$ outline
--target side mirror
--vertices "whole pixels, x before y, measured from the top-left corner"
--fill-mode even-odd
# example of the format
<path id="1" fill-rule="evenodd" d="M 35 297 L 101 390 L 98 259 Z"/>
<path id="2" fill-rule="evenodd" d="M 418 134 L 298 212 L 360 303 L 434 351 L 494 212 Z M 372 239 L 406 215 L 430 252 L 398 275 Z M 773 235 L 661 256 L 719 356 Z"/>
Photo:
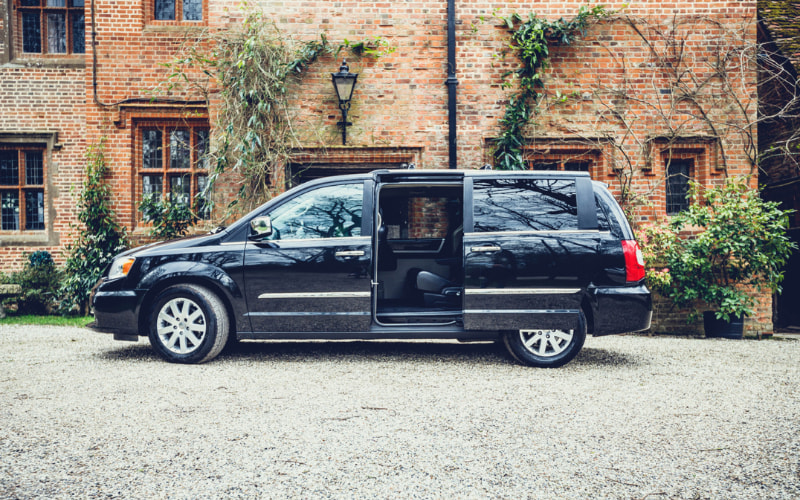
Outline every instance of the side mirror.
<path id="1" fill-rule="evenodd" d="M 270 216 L 260 216 L 251 220 L 250 224 L 251 230 L 251 238 L 258 239 L 270 236 L 273 232 Z"/>

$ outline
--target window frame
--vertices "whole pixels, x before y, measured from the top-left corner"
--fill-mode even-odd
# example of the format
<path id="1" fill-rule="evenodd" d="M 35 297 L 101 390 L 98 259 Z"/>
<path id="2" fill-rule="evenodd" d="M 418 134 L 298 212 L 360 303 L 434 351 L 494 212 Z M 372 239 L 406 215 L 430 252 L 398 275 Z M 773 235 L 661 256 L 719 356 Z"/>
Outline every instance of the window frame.
<path id="1" fill-rule="evenodd" d="M 693 163 L 690 176 L 691 180 L 701 185 L 709 185 L 715 183 L 724 176 L 725 170 L 718 138 L 710 136 L 700 136 L 670 137 L 657 136 L 649 138 L 646 142 L 644 150 L 645 162 L 642 169 L 643 174 L 654 177 L 653 181 L 663 189 L 663 195 L 659 194 L 659 213 L 667 215 L 674 215 L 667 211 L 667 198 L 666 194 L 667 170 L 668 161 L 672 159 L 681 160 L 691 160 Z"/>
<path id="2" fill-rule="evenodd" d="M 210 220 L 212 211 L 206 207 L 205 215 L 196 213 L 198 200 L 197 195 L 201 191 L 199 178 L 203 177 L 207 180 L 210 173 L 210 165 L 201 166 L 200 154 L 198 148 L 198 132 L 206 131 L 205 147 L 205 155 L 209 152 L 211 130 L 207 120 L 164 120 L 148 119 L 135 122 L 134 131 L 135 136 L 134 159 L 134 190 L 133 219 L 136 226 L 151 227 L 153 223 L 145 220 L 139 207 L 144 199 L 144 177 L 149 176 L 160 176 L 161 200 L 173 196 L 171 178 L 177 175 L 181 177 L 190 176 L 189 197 L 190 208 L 194 214 L 199 216 L 197 220 Z M 189 130 L 189 143 L 187 147 L 189 156 L 188 168 L 172 168 L 172 155 L 171 132 L 180 130 Z M 159 168 L 150 168 L 145 166 L 144 153 L 144 133 L 151 130 L 156 130 L 161 132 L 160 163 Z"/>
<path id="3" fill-rule="evenodd" d="M 16 192 L 17 196 L 17 204 L 16 208 L 17 216 L 16 229 L 8 229 L 4 227 L 2 217 L 0 217 L 0 235 L 37 234 L 46 234 L 50 228 L 52 222 L 48 220 L 47 185 L 48 180 L 47 163 L 47 149 L 44 145 L 30 144 L 10 144 L 3 142 L 0 146 L 0 151 L 15 151 L 17 156 L 17 184 L 0 184 L 0 214 L 2 210 L 3 193 Z M 41 220 L 36 222 L 42 227 L 29 227 L 28 214 L 28 200 L 26 195 L 30 192 L 42 192 L 41 211 Z M 28 184 L 27 159 L 27 153 L 39 153 L 41 157 L 41 183 L 33 184 Z M 0 176 L 0 182 L 4 180 Z"/>
<path id="4" fill-rule="evenodd" d="M 209 0 L 201 0 L 201 19 L 197 20 L 184 20 L 183 17 L 185 0 L 174 0 L 175 4 L 175 19 L 156 19 L 156 0 L 144 0 L 145 19 L 148 25 L 161 26 L 184 26 L 188 27 L 197 26 L 203 26 L 208 24 L 209 12 Z"/>
<path id="5" fill-rule="evenodd" d="M 574 171 L 566 168 L 568 163 L 588 163 L 587 170 L 573 170 L 586 172 L 591 174 L 599 162 L 599 153 L 595 152 L 578 150 L 573 152 L 554 153 L 546 154 L 534 152 L 527 155 L 525 159 L 528 170 L 538 171 L 549 170 L 547 169 L 539 169 L 535 168 L 535 163 L 545 163 L 556 164 L 556 168 L 550 170 L 563 171 Z"/>
<path id="6" fill-rule="evenodd" d="M 64 6 L 46 6 L 46 0 L 40 0 L 38 6 L 22 5 L 22 0 L 13 0 L 14 14 L 13 14 L 15 30 L 13 36 L 13 44 L 17 57 L 59 57 L 63 58 L 80 57 L 85 57 L 86 51 L 86 2 L 81 6 L 71 6 L 74 0 L 64 0 Z M 47 15 L 63 13 L 65 22 L 65 32 L 64 36 L 65 52 L 50 52 L 48 45 L 48 26 Z M 38 52 L 25 52 L 25 36 L 23 22 L 25 14 L 38 13 L 40 35 Z M 74 24 L 73 18 L 79 13 L 83 16 L 83 52 L 74 52 L 75 44 L 73 28 Z"/>
<path id="7" fill-rule="evenodd" d="M 593 179 L 604 179 L 613 171 L 614 158 L 613 147 L 610 141 L 601 138 L 581 140 L 567 137 L 562 138 L 556 137 L 538 137 L 531 139 L 531 143 L 523 146 L 523 156 L 528 170 L 535 170 L 532 165 L 537 162 L 556 163 L 556 171 L 571 171 L 565 167 L 569 162 L 589 162 L 588 168 L 584 170 L 571 170 L 588 172 Z"/>
<path id="8" fill-rule="evenodd" d="M 665 154 L 664 161 L 664 177 L 665 209 L 667 216 L 675 215 L 689 208 L 691 201 L 687 198 L 690 188 L 690 183 L 696 179 L 696 159 L 694 154 L 682 154 L 670 151 Z M 682 202 L 677 202 L 678 193 L 671 193 L 670 186 L 677 187 L 677 183 L 674 182 L 674 178 L 678 176 L 686 177 L 686 181 L 681 186 Z M 669 169 L 678 164 L 684 164 L 688 165 L 687 172 L 679 172 L 671 173 Z"/>

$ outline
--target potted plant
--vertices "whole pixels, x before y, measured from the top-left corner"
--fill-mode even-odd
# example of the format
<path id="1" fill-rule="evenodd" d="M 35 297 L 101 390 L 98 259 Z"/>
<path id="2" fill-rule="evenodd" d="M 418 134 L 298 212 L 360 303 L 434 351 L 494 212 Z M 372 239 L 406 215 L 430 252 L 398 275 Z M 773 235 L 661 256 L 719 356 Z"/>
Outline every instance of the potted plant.
<path id="1" fill-rule="evenodd" d="M 783 277 L 783 267 L 796 245 L 787 238 L 788 212 L 780 210 L 777 203 L 762 200 L 757 189 L 751 188 L 746 177 L 727 179 L 724 185 L 704 188 L 693 182 L 688 196 L 694 201 L 686 210 L 645 228 L 641 235 L 641 243 L 649 263 L 646 279 L 650 287 L 680 307 L 706 305 L 710 310 L 703 313 L 707 336 L 743 337 L 743 317 L 753 313 L 756 293 L 780 292 L 780 283 Z M 697 318 L 697 310 L 688 319 Z"/>

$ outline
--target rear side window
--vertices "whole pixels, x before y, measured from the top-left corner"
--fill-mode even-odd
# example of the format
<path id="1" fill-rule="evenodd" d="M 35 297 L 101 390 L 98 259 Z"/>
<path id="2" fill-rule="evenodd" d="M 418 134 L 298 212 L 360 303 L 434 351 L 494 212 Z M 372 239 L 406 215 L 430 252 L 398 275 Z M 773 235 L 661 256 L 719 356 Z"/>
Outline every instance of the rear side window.
<path id="1" fill-rule="evenodd" d="M 595 195 L 596 209 L 598 225 L 598 231 L 610 231 L 609 218 L 607 214 L 606 209 L 604 209 L 604 203 L 599 196 Z"/>
<path id="2" fill-rule="evenodd" d="M 611 205 L 613 201 L 610 196 L 602 196 L 596 194 L 598 221 L 598 229 L 601 231 L 610 231 L 616 238 L 621 239 L 623 238 L 623 231 L 617 218 L 614 213 L 617 213 Z"/>
<path id="3" fill-rule="evenodd" d="M 475 179 L 473 185 L 473 212 L 475 232 L 578 230 L 578 222 L 575 180 L 571 179 L 498 178 L 500 179 Z"/>

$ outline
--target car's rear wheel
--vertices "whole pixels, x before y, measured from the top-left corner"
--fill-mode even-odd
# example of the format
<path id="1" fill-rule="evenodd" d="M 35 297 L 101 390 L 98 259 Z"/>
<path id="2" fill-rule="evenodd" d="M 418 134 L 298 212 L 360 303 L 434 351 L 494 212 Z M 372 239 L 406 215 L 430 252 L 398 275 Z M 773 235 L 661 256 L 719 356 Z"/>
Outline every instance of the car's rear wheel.
<path id="1" fill-rule="evenodd" d="M 580 316 L 578 328 L 570 330 L 546 329 L 526 329 L 503 332 L 503 338 L 504 344 L 511 355 L 519 362 L 530 366 L 552 368 L 561 366 L 572 360 L 580 351 L 584 343 L 586 335 L 586 325 L 583 315 Z"/>
<path id="2" fill-rule="evenodd" d="M 219 297 L 209 290 L 201 286 L 187 284 L 173 286 L 165 289 L 155 299 L 149 318 L 149 336 L 151 344 L 155 351 L 167 361 L 181 363 L 201 363 L 211 360 L 219 354 L 225 345 L 229 335 L 229 324 L 227 310 Z"/>

